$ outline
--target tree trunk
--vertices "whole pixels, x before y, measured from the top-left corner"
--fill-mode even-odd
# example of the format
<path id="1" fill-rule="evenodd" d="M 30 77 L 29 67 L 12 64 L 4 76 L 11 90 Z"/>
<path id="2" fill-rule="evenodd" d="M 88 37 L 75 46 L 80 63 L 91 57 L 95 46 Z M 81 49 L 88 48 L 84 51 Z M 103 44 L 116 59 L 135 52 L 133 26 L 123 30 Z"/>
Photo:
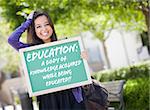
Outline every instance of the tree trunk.
<path id="1" fill-rule="evenodd" d="M 104 50 L 104 54 L 106 59 L 107 67 L 107 69 L 110 69 L 111 68 L 108 56 L 107 49 L 105 43 L 105 41 L 102 41 L 102 45 Z"/>
<path id="2" fill-rule="evenodd" d="M 145 17 L 145 21 L 147 28 L 148 33 L 149 45 L 148 44 L 149 47 L 147 48 L 150 48 L 150 7 L 149 6 L 145 7 L 142 5 L 142 11 Z"/>

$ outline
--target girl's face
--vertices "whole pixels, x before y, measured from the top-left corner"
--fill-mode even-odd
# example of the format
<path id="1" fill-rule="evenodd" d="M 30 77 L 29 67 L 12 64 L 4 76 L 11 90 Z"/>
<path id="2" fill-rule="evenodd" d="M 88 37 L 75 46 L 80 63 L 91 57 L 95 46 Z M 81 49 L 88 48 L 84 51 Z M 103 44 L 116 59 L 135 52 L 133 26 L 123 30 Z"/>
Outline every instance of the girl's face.
<path id="1" fill-rule="evenodd" d="M 52 35 L 53 31 L 46 16 L 44 15 L 37 17 L 34 21 L 35 26 L 35 30 L 37 37 L 44 41 L 44 43 L 46 43 L 51 41 L 50 36 Z"/>

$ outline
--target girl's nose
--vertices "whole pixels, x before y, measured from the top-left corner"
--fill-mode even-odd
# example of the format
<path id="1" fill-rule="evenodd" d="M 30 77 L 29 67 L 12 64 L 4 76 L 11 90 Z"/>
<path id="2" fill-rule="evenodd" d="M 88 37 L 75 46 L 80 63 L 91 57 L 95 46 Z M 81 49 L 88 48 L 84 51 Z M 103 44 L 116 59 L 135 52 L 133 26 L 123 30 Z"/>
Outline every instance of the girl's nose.
<path id="1" fill-rule="evenodd" d="M 42 26 L 42 30 L 45 30 L 47 28 L 44 26 Z"/>

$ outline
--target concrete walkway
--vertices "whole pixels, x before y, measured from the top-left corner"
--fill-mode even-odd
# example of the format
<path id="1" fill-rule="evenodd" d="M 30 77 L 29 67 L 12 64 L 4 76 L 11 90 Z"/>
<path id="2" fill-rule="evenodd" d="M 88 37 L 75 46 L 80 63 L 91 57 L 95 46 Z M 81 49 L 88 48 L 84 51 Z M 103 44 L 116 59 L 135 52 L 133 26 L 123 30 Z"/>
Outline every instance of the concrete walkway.
<path id="1" fill-rule="evenodd" d="M 14 106 L 8 105 L 10 106 L 5 106 L 5 110 L 14 110 L 13 107 Z M 34 110 L 39 110 L 37 105 L 36 102 L 33 102 Z M 22 110 L 21 105 L 18 104 L 16 107 L 16 110 Z M 2 108 L 0 108 L 0 110 L 2 110 Z"/>
<path id="2" fill-rule="evenodd" d="M 5 110 L 14 110 L 13 107 L 14 106 L 7 106 L 6 105 Z M 34 110 L 39 110 L 37 105 L 36 102 L 33 102 Z M 21 107 L 21 105 L 17 105 L 16 108 L 16 110 L 22 110 Z M 109 107 L 108 110 L 115 110 L 114 107 Z M 2 108 L 0 108 L 0 110 L 2 110 Z"/>

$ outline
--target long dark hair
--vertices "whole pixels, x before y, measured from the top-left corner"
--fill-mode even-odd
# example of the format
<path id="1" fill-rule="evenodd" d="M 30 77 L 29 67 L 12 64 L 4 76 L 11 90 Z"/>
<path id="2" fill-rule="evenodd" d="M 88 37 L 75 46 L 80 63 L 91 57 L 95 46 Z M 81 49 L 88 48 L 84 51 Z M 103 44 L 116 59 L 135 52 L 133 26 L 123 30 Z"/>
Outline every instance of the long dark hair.
<path id="1" fill-rule="evenodd" d="M 57 37 L 55 31 L 54 26 L 50 17 L 51 16 L 47 15 L 49 14 L 43 11 L 35 11 L 33 17 L 33 19 L 31 25 L 28 29 L 27 34 L 27 42 L 32 45 L 43 44 L 44 43 L 42 39 L 41 41 L 41 39 L 37 37 L 35 30 L 35 24 L 34 23 L 35 19 L 39 17 L 39 16 L 43 16 L 43 15 L 47 17 L 49 23 L 53 31 L 52 35 L 50 37 L 52 42 L 55 41 L 57 41 Z"/>

